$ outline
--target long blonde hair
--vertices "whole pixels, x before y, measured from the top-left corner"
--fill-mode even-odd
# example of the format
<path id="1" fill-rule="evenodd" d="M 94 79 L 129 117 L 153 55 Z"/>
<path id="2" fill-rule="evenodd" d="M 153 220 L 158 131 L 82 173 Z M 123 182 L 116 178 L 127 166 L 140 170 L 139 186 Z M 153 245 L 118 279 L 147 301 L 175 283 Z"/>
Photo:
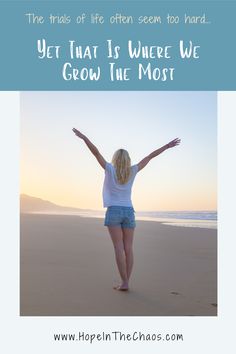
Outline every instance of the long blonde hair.
<path id="1" fill-rule="evenodd" d="M 117 179 L 119 184 L 124 184 L 128 182 L 131 172 L 131 160 L 128 151 L 127 151 L 123 149 L 118 149 L 114 154 L 112 159 L 112 163 L 115 168 L 116 172 Z"/>

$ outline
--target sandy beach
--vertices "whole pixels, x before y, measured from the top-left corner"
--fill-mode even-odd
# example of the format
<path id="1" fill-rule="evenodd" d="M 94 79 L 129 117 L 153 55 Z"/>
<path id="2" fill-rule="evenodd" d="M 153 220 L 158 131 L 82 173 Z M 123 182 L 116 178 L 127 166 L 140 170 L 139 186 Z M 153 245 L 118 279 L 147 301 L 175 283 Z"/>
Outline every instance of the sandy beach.
<path id="1" fill-rule="evenodd" d="M 130 292 L 122 292 L 114 290 L 113 285 L 119 284 L 119 276 L 116 267 L 113 247 L 108 233 L 103 224 L 103 219 L 72 216 L 21 214 L 20 245 L 20 316 L 27 316 L 203 316 L 217 316 L 217 230 L 165 225 L 158 222 L 148 221 L 137 221 L 137 225 L 134 242 L 134 268 L 130 284 Z"/>

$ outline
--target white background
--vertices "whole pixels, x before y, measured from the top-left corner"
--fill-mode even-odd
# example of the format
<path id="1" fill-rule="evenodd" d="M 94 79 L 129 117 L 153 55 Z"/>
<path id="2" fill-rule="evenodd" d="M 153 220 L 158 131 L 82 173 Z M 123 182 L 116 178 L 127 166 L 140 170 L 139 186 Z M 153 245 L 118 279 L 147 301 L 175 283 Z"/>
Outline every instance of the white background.
<path id="1" fill-rule="evenodd" d="M 235 258 L 236 246 L 235 217 L 236 177 L 235 158 L 236 150 L 235 146 L 236 118 L 236 92 L 218 92 L 218 210 L 219 214 L 218 271 L 218 308 L 219 312 L 217 317 L 19 317 L 19 163 L 20 97 L 19 92 L 0 92 L 0 115 L 1 119 L 0 140 L 0 155 L 1 167 L 0 180 L 1 202 L 0 219 L 1 251 L 0 322 L 1 326 L 0 347 L 3 353 L 15 353 L 21 351 L 25 353 L 88 353 L 101 352 L 106 353 L 133 350 L 140 352 L 144 350 L 148 353 L 205 353 L 210 352 L 221 353 L 228 347 L 232 353 L 236 347 L 234 339 L 235 293 Z M 127 332 L 139 331 L 153 333 L 184 333 L 184 342 L 99 342 L 95 344 L 90 344 L 86 342 L 53 342 L 53 333 L 77 333 L 81 331 L 92 333 L 119 331 Z"/>

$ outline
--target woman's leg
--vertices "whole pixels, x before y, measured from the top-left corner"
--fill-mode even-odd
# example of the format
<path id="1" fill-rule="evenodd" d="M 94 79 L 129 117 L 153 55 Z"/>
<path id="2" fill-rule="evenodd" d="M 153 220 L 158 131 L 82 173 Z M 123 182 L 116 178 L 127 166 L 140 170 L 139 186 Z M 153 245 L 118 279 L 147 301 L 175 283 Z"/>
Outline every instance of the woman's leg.
<path id="1" fill-rule="evenodd" d="M 126 266 L 125 254 L 124 250 L 123 235 L 122 228 L 119 226 L 108 226 L 108 228 L 114 247 L 117 265 L 122 280 L 122 284 L 116 289 L 121 290 L 127 290 L 128 288 L 128 280 Z"/>
<path id="2" fill-rule="evenodd" d="M 122 229 L 123 233 L 123 238 L 124 248 L 126 259 L 126 267 L 127 277 L 129 281 L 133 266 L 133 244 L 134 228 L 124 228 Z"/>

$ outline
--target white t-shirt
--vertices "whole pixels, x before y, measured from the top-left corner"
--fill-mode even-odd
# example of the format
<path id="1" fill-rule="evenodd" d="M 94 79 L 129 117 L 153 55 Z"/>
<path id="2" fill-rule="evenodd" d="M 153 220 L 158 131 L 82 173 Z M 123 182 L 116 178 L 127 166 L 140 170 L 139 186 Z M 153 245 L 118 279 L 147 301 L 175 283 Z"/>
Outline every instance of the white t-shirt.
<path id="1" fill-rule="evenodd" d="M 103 207 L 116 206 L 121 206 L 132 207 L 131 195 L 132 187 L 135 177 L 138 171 L 138 165 L 131 166 L 131 174 L 129 179 L 127 183 L 123 184 L 119 184 L 117 180 L 116 173 L 114 166 L 110 163 L 106 162 L 105 169 L 105 177 L 103 187 Z"/>

